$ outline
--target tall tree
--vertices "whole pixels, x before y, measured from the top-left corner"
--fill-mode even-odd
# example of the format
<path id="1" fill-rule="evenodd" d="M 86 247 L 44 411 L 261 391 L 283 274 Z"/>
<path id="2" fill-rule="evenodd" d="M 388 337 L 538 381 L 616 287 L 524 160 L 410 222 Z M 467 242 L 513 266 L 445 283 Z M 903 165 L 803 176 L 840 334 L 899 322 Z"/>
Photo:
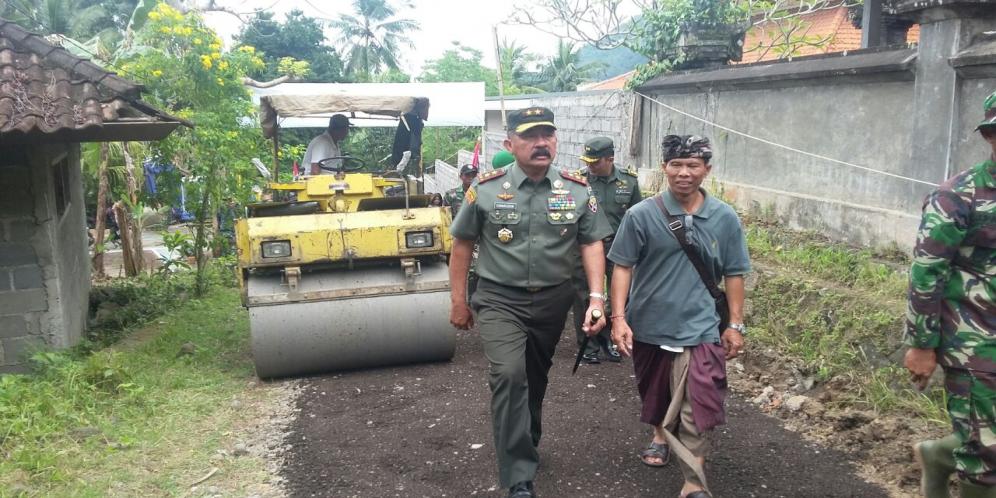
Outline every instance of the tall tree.
<path id="1" fill-rule="evenodd" d="M 579 50 L 575 49 L 575 43 L 559 39 L 555 55 L 551 57 L 543 68 L 541 72 L 544 81 L 542 85 L 549 91 L 559 92 L 570 91 L 575 91 L 580 83 L 592 80 L 603 67 L 602 63 L 595 63 L 581 64 L 578 54 Z"/>
<path id="2" fill-rule="evenodd" d="M 315 18 L 305 16 L 303 12 L 295 9 L 287 13 L 284 23 L 276 21 L 272 12 L 258 11 L 235 38 L 237 43 L 255 47 L 265 62 L 265 67 L 250 74 L 254 79 L 271 80 L 282 74 L 280 67 L 281 59 L 289 57 L 308 62 L 310 67 L 310 73 L 301 79 L 312 82 L 337 82 L 343 79 L 343 62 L 334 48 L 325 44 L 325 37 L 321 23 Z"/>
<path id="3" fill-rule="evenodd" d="M 395 70 L 399 68 L 399 55 L 402 47 L 414 48 L 413 43 L 405 34 L 420 28 L 418 23 L 411 19 L 397 18 L 396 9 L 386 0 L 353 0 L 353 14 L 342 14 L 339 19 L 330 21 L 330 26 L 342 32 L 343 46 L 343 53 L 347 54 L 346 75 L 358 81 L 370 81 L 374 75 L 380 73 L 384 68 Z"/>
<path id="4" fill-rule="evenodd" d="M 495 70 L 485 67 L 481 63 L 483 56 L 482 52 L 476 49 L 462 45 L 458 42 L 454 42 L 454 47 L 446 50 L 440 58 L 427 61 L 423 69 L 423 73 L 419 80 L 425 82 L 485 82 L 487 95 L 497 95 L 497 76 Z"/>

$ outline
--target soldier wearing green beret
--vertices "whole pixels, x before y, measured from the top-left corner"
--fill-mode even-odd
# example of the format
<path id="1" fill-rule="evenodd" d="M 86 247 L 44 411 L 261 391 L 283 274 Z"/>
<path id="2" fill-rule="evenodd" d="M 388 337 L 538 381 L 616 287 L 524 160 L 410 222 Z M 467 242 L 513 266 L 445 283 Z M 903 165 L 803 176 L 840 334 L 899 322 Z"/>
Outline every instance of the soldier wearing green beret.
<path id="1" fill-rule="evenodd" d="M 581 159 L 587 166 L 580 170 L 580 174 L 586 177 L 591 189 L 598 201 L 600 209 L 605 213 L 613 233 L 603 240 L 606 255 L 611 247 L 612 241 L 624 214 L 629 208 L 642 200 L 637 171 L 630 169 L 624 170 L 616 167 L 614 161 L 614 144 L 610 137 L 595 137 L 585 142 Z M 578 347 L 582 345 L 585 334 L 583 330 L 583 312 L 587 307 L 590 293 L 584 269 L 579 262 L 575 267 L 574 281 L 577 292 L 573 306 L 574 322 Z M 618 363 L 622 359 L 615 346 L 611 344 L 609 336 L 611 323 L 594 338 L 590 340 L 583 355 L 583 361 L 589 364 L 600 364 L 599 349 L 603 350 L 606 360 Z M 611 280 L 613 264 L 606 258 L 605 267 L 607 279 Z"/>
<path id="2" fill-rule="evenodd" d="M 502 168 L 511 164 L 515 161 L 514 157 L 508 150 L 503 150 L 496 153 L 492 160 L 492 165 L 493 169 L 497 169 Z"/>
<path id="3" fill-rule="evenodd" d="M 954 433 L 941 439 L 919 442 L 913 450 L 922 468 L 921 490 L 926 498 L 949 497 L 948 482 L 952 473 L 958 473 L 962 498 L 991 498 L 996 496 L 996 95 L 995 91 L 984 102 L 984 119 L 976 129 L 992 149 L 990 158 L 947 180 L 926 198 L 911 267 L 906 332 L 907 343 L 911 346 L 904 357 L 904 364 L 922 390 L 939 364 L 944 370 L 947 407 Z"/>
<path id="4" fill-rule="evenodd" d="M 449 229 L 454 238 L 450 262 L 451 304 L 450 321 L 457 329 L 470 329 L 476 318 L 490 370 L 492 424 L 501 485 L 509 488 L 509 498 L 534 497 L 533 481 L 538 463 L 538 446 L 541 436 L 541 411 L 554 351 L 573 300 L 572 274 L 576 255 L 580 254 L 591 290 L 600 296 L 604 290 L 604 256 L 602 239 L 611 234 L 611 227 L 582 175 L 551 167 L 558 147 L 553 112 L 540 106 L 510 113 L 505 146 L 516 159 L 512 165 L 481 175 L 465 196 L 463 205 Z M 481 279 L 468 307 L 466 300 L 466 277 L 475 241 L 479 243 L 478 273 Z M 605 299 L 593 299 L 585 313 L 586 332 L 594 336 L 605 324 L 604 316 L 592 321 L 593 311 L 601 312 Z"/>

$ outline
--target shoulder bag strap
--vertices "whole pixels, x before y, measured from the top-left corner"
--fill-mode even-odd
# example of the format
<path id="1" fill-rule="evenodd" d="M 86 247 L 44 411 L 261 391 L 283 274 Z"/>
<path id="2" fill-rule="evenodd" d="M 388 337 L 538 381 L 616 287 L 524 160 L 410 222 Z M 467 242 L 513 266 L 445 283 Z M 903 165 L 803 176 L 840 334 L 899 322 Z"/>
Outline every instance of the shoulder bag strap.
<path id="1" fill-rule="evenodd" d="M 687 234 L 682 219 L 678 216 L 673 215 L 666 209 L 661 195 L 656 195 L 654 199 L 658 207 L 666 219 L 668 228 L 675 237 L 688 258 L 695 268 L 710 294 L 715 299 L 719 299 L 723 294 L 706 270 L 700 255 L 692 246 L 688 239 Z"/>

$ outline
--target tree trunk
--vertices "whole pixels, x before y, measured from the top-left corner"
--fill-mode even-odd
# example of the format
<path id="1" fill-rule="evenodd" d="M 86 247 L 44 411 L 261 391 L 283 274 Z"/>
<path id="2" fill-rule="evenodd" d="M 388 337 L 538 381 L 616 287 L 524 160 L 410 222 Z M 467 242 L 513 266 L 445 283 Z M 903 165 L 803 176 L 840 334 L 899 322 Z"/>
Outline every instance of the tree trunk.
<path id="1" fill-rule="evenodd" d="M 217 176 L 208 174 L 202 190 L 202 194 L 196 215 L 195 236 L 196 258 L 196 295 L 200 298 L 206 291 L 206 283 L 204 277 L 209 253 L 205 250 L 207 245 L 207 225 L 209 221 L 207 218 L 209 214 L 211 190 L 213 186 L 213 180 Z"/>
<path id="2" fill-rule="evenodd" d="M 109 158 L 109 147 L 106 142 L 102 142 L 100 146 L 100 153 L 98 175 L 98 190 L 95 214 L 94 254 L 92 260 L 92 266 L 94 274 L 98 278 L 105 278 L 104 255 L 105 249 L 104 245 L 105 239 L 107 208 L 108 178 L 107 174 Z"/>
<path id="3" fill-rule="evenodd" d="M 126 276 L 132 277 L 138 275 L 142 268 L 136 264 L 133 248 L 133 235 L 134 235 L 130 221 L 131 216 L 128 210 L 122 201 L 116 201 L 113 206 L 114 215 L 119 228 L 120 244 L 121 244 L 123 264 Z"/>
<path id="4" fill-rule="evenodd" d="M 135 276 L 144 270 L 144 252 L 142 244 L 142 226 L 141 219 L 142 213 L 138 201 L 138 186 L 133 159 L 129 152 L 127 142 L 122 142 L 123 155 L 126 168 L 127 190 L 130 201 L 130 212 L 127 218 L 127 223 L 131 237 L 131 244 L 129 248 L 135 265 Z"/>

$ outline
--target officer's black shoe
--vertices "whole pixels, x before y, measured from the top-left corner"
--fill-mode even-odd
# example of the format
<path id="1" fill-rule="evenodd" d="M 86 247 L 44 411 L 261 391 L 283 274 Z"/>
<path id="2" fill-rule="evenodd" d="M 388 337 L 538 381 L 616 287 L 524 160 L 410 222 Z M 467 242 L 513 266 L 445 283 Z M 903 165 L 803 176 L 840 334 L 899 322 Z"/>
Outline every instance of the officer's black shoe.
<path id="1" fill-rule="evenodd" d="M 621 361 L 621 356 L 616 346 L 614 345 L 610 345 L 604 349 L 605 356 L 608 361 L 617 363 Z"/>
<path id="2" fill-rule="evenodd" d="M 533 490 L 533 485 L 532 481 L 522 481 L 509 488 L 508 498 L 535 498 L 536 496 Z"/>
<path id="3" fill-rule="evenodd" d="M 587 364 L 600 364 L 600 359 L 597 352 L 587 353 L 582 356 L 583 362 Z"/>

